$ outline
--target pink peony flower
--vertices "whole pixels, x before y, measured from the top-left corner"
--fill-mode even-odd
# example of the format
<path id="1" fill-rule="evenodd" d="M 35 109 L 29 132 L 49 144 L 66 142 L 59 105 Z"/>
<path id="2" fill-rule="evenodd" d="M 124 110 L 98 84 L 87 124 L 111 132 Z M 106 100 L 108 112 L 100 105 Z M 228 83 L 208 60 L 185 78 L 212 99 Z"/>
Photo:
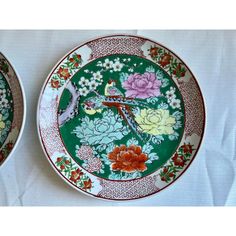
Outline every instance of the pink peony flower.
<path id="1" fill-rule="evenodd" d="M 145 72 L 144 74 L 140 74 L 136 73 L 129 76 L 127 80 L 123 82 L 123 86 L 126 90 L 126 97 L 136 98 L 140 98 L 145 99 L 151 97 L 159 96 L 160 95 L 160 91 L 161 81 L 156 79 L 156 77 L 155 73 Z"/>

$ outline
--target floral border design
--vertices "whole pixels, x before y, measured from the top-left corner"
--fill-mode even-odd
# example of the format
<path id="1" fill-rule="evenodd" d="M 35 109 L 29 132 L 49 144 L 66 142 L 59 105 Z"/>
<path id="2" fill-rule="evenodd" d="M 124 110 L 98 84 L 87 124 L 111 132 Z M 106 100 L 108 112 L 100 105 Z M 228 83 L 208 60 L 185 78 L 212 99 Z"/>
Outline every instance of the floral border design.
<path id="1" fill-rule="evenodd" d="M 71 182 L 80 188 L 86 191 L 91 191 L 92 186 L 92 182 L 90 178 L 79 168 L 73 163 L 72 163 L 70 159 L 64 156 L 62 157 L 58 157 L 55 163 L 59 171 L 65 175 Z"/>
<path id="2" fill-rule="evenodd" d="M 174 180 L 179 172 L 183 170 L 190 160 L 192 154 L 195 149 L 193 149 L 193 145 L 189 144 L 185 144 L 181 146 L 173 156 L 170 161 L 169 164 L 164 166 L 160 172 L 160 176 L 161 180 L 167 183 Z"/>
<path id="3" fill-rule="evenodd" d="M 0 60 L 0 70 L 6 74 L 9 72 L 9 66 L 6 61 L 7 60 L 3 58 L 1 59 Z"/>
<path id="4" fill-rule="evenodd" d="M 63 62 L 53 75 L 51 80 L 50 84 L 53 89 L 57 89 L 63 86 L 66 82 L 81 66 L 83 61 L 82 62 L 81 56 L 80 54 L 74 53 L 66 58 L 65 62 L 64 60 Z"/>
<path id="5" fill-rule="evenodd" d="M 174 58 L 169 51 L 161 47 L 156 46 L 152 46 L 148 49 L 149 53 L 149 54 L 154 61 L 167 71 L 170 75 L 175 77 L 178 79 L 185 76 L 185 74 L 187 70 L 183 63 L 178 61 L 177 58 Z"/>
<path id="6" fill-rule="evenodd" d="M 4 146 L 0 151 L 0 164 L 5 160 L 12 150 L 14 146 L 14 143 L 11 141 L 9 141 L 9 142 L 4 145 Z"/>

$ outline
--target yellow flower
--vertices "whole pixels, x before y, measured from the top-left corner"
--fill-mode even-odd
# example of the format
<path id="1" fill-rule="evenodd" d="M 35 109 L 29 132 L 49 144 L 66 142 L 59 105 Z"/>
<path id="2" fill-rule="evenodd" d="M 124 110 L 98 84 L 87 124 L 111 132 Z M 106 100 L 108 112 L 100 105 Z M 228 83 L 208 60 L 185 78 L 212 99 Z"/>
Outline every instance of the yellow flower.
<path id="1" fill-rule="evenodd" d="M 142 109 L 140 115 L 136 116 L 135 119 L 136 121 L 139 125 L 144 133 L 147 133 L 153 135 L 167 135 L 172 134 L 174 133 L 173 126 L 176 122 L 175 118 L 170 115 L 168 110 L 160 109 L 155 110 L 151 109 Z"/>
<path id="2" fill-rule="evenodd" d="M 0 114 L 0 134 L 1 132 L 5 127 L 5 124 L 3 120 L 2 119 L 2 114 Z"/>

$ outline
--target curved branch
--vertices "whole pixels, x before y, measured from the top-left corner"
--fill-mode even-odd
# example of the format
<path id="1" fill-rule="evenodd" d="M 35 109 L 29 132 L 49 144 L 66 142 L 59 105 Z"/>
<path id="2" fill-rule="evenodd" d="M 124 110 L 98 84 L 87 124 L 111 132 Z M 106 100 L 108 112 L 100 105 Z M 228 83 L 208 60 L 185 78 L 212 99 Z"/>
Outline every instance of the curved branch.
<path id="1" fill-rule="evenodd" d="M 70 81 L 67 85 L 66 89 L 70 92 L 72 97 L 70 102 L 65 110 L 60 110 L 59 112 L 59 116 L 58 120 L 59 124 L 60 127 L 64 125 L 67 122 L 72 119 L 77 115 L 78 115 L 78 108 L 79 104 L 80 96 L 79 92 L 75 85 Z"/>

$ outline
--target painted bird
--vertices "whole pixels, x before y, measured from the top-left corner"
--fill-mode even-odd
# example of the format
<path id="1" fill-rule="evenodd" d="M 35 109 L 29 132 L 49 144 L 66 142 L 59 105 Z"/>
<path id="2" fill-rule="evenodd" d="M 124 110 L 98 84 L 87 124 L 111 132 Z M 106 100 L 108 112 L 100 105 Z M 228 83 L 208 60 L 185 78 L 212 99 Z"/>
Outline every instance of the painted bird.
<path id="1" fill-rule="evenodd" d="M 123 96 L 122 92 L 116 87 L 116 81 L 111 79 L 110 79 L 106 85 L 104 91 L 105 96 Z"/>
<path id="2" fill-rule="evenodd" d="M 132 108 L 139 106 L 139 107 L 143 107 L 148 108 L 148 106 L 142 101 L 137 99 L 129 98 L 125 98 L 121 91 L 115 87 L 115 83 L 116 84 L 114 80 L 109 80 L 109 81 L 105 87 L 104 92 L 105 96 L 99 94 L 95 91 L 93 92 L 97 95 L 96 96 L 88 98 L 84 101 L 82 106 L 84 110 L 87 114 L 92 115 L 96 113 L 101 113 L 104 108 L 115 108 L 134 133 L 138 136 L 139 139 L 143 141 L 145 137 L 143 136 L 145 135 L 140 132 L 140 128 L 136 121 L 135 122 L 133 111 L 132 113 Z"/>

